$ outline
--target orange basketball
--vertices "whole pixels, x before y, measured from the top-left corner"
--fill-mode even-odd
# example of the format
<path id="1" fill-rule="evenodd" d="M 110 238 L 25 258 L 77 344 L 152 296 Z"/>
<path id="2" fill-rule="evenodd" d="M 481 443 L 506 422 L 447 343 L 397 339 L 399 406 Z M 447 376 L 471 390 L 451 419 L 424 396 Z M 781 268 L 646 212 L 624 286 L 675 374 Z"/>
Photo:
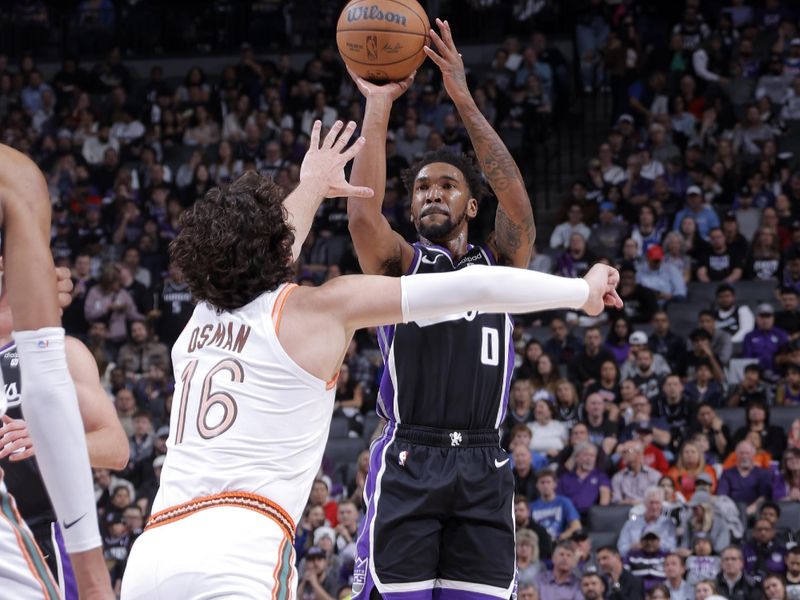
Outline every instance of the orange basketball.
<path id="1" fill-rule="evenodd" d="M 422 48 L 429 43 L 429 20 L 424 10 L 416 0 L 352 0 L 344 7 L 337 24 L 337 45 L 342 58 L 352 71 L 363 78 L 376 83 L 403 80 L 419 67 L 426 56 Z"/>

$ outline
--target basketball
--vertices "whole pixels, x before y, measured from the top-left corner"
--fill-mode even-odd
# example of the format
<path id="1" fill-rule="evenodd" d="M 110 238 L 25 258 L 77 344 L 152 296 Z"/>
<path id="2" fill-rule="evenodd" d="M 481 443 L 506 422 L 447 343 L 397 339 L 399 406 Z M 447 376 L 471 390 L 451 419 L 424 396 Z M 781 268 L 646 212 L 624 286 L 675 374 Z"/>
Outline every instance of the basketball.
<path id="1" fill-rule="evenodd" d="M 408 77 L 426 58 L 423 47 L 429 43 L 429 20 L 424 10 L 416 0 L 351 0 L 344 8 L 338 20 L 336 38 L 339 51 L 347 66 L 360 77 L 375 83 L 400 81 Z"/>

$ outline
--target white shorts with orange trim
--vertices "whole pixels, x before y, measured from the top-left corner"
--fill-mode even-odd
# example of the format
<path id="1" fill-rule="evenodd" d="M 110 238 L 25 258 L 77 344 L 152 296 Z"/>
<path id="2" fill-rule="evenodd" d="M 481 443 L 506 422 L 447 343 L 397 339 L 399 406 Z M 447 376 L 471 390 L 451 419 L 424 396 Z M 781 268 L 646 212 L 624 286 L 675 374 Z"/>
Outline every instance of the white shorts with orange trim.
<path id="1" fill-rule="evenodd" d="M 178 518 L 168 519 L 156 526 L 149 526 L 133 545 L 122 584 L 122 600 L 171 600 L 177 598 L 188 600 L 203 600 L 215 598 L 294 600 L 297 583 L 293 542 L 278 521 L 257 511 L 237 506 L 220 505 L 188 513 Z"/>
<path id="2" fill-rule="evenodd" d="M 6 491 L 0 479 L 0 598 L 19 600 L 59 600 L 61 596 L 58 586 L 52 576 L 30 531 L 20 517 L 13 499 Z"/>

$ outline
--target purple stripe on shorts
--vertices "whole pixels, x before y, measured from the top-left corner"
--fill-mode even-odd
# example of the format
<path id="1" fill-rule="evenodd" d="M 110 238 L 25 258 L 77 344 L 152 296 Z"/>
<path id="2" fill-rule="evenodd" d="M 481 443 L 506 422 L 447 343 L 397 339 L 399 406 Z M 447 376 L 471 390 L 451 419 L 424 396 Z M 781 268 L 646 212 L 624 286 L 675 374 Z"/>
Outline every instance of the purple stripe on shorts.
<path id="1" fill-rule="evenodd" d="M 63 579 L 59 582 L 64 594 L 64 600 L 79 600 L 78 590 L 74 572 L 68 554 L 66 550 L 64 541 L 60 526 L 54 523 L 55 537 Z"/>
<path id="2" fill-rule="evenodd" d="M 389 421 L 380 437 L 373 444 L 370 451 L 370 460 L 364 495 L 368 505 L 365 517 L 360 524 L 356 548 L 357 552 L 356 558 L 357 572 L 354 576 L 353 597 L 370 598 L 371 589 L 374 585 L 369 568 L 369 563 L 371 559 L 370 536 L 370 530 L 377 511 L 377 503 L 375 497 L 378 480 L 384 463 L 383 459 L 384 451 L 393 439 L 396 425 L 393 421 Z M 363 577 L 363 588 L 357 591 L 356 580 L 357 575 Z"/>
<path id="3" fill-rule="evenodd" d="M 392 346 L 395 332 L 395 325 L 381 327 L 378 334 L 378 339 L 383 357 L 384 367 L 381 377 L 377 409 L 378 414 L 383 418 L 390 421 L 394 420 L 398 417 L 394 413 L 394 400 L 395 390 L 391 378 L 389 365 L 390 357 L 389 359 L 390 350 Z"/>

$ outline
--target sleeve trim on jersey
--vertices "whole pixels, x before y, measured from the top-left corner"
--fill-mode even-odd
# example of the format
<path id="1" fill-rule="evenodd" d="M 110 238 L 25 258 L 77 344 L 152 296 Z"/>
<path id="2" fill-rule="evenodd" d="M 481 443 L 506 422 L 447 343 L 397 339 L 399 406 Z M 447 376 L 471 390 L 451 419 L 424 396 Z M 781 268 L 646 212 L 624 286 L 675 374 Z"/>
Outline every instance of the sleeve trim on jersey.
<path id="1" fill-rule="evenodd" d="M 287 284 L 277 297 L 273 306 L 272 315 L 276 336 L 279 334 L 280 325 L 282 316 L 282 311 L 289 295 L 298 287 L 297 284 L 291 283 L 292 284 Z"/>

